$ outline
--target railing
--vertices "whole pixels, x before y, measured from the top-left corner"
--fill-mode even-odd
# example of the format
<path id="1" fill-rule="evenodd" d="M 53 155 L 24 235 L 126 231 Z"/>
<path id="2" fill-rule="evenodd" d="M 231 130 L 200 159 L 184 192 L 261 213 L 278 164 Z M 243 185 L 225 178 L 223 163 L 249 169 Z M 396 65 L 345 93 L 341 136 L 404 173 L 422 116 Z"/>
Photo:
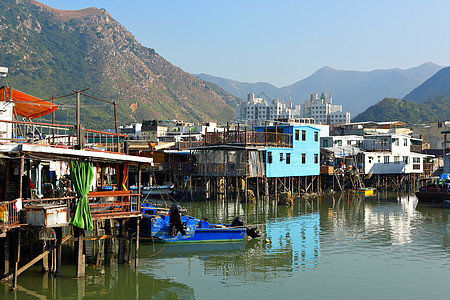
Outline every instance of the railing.
<path id="1" fill-rule="evenodd" d="M 221 163 L 198 163 L 197 166 L 196 172 L 198 175 L 211 176 L 243 176 L 247 175 L 247 164 Z"/>
<path id="2" fill-rule="evenodd" d="M 87 129 L 84 129 L 84 133 L 85 143 L 84 148 L 89 149 L 105 151 L 124 153 L 124 142 L 126 138 L 126 135 L 106 132 L 99 131 Z"/>
<path id="3" fill-rule="evenodd" d="M 77 142 L 76 135 L 76 130 L 74 125 L 54 124 L 19 121 L 0 120 L 0 128 L 2 128 L 0 133 L 3 136 L 2 141 L 18 143 L 40 144 L 45 145 L 53 145 L 58 146 L 62 145 L 70 147 L 75 146 Z"/>
<path id="4" fill-rule="evenodd" d="M 95 199 L 88 204 L 90 208 L 92 217 L 94 219 L 98 216 L 113 215 L 111 214 L 117 213 L 132 212 L 132 197 L 137 197 L 138 195 L 133 193 L 133 191 L 97 191 L 95 192 L 90 192 L 87 196 L 91 199 Z"/>
<path id="5" fill-rule="evenodd" d="M 292 147 L 292 134 L 288 134 L 268 132 L 244 131 L 228 131 L 224 132 L 207 132 L 205 136 L 205 145 L 230 144 L 239 144 L 257 146 L 287 147 Z"/>
<path id="6" fill-rule="evenodd" d="M 19 210 L 17 210 L 17 200 L 13 200 L 11 201 L 6 201 L 0 202 L 0 228 L 5 229 L 7 229 L 14 226 L 15 225 L 19 224 L 20 222 Z"/>
<path id="7" fill-rule="evenodd" d="M 410 145 L 410 150 L 411 152 L 420 153 L 422 152 L 422 145 Z"/>
<path id="8" fill-rule="evenodd" d="M 365 151 L 391 151 L 391 143 L 385 141 L 370 139 L 366 139 L 368 140 L 364 140 L 363 143 L 362 149 Z"/>
<path id="9" fill-rule="evenodd" d="M 74 148 L 79 144 L 76 133 L 76 127 L 72 125 L 42 123 L 19 121 L 0 120 L 0 133 L 1 137 L 0 141 L 7 142 L 18 143 L 37 144 L 56 147 L 61 147 Z M 87 129 L 83 129 L 84 144 L 83 148 L 95 150 L 125 153 L 124 142 L 126 135 Z"/>
<path id="10" fill-rule="evenodd" d="M 175 146 L 170 149 L 183 150 L 187 150 L 191 148 L 204 146 L 203 145 L 206 143 L 203 141 L 179 141 L 181 142 L 177 142 Z"/>

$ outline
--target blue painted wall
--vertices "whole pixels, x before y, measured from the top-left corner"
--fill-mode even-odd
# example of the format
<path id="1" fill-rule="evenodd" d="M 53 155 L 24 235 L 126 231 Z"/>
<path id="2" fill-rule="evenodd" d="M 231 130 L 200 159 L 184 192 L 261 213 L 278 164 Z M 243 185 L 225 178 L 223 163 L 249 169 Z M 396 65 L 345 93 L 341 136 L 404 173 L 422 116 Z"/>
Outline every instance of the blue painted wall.
<path id="1" fill-rule="evenodd" d="M 279 177 L 302 176 L 308 176 L 319 175 L 320 171 L 320 129 L 305 125 L 278 125 L 277 128 L 278 132 L 282 131 L 287 134 L 292 133 L 293 144 L 293 148 L 278 148 L 268 147 L 265 154 L 266 158 L 265 168 L 267 177 Z M 255 131 L 264 131 L 264 127 L 255 127 Z M 305 131 L 306 136 L 304 142 L 302 139 L 302 131 Z M 299 137 L 297 141 L 295 131 L 299 130 Z M 302 163 L 302 154 L 305 154 L 305 163 Z M 269 156 L 271 152 L 272 158 L 272 163 L 269 163 Z M 290 163 L 288 163 L 287 154 L 290 154 Z M 317 141 L 315 141 L 315 132 L 317 132 Z M 315 161 L 315 153 L 317 156 L 317 164 Z M 274 129 L 274 127 L 266 127 L 269 129 Z M 280 159 L 282 153 L 282 161 Z"/>

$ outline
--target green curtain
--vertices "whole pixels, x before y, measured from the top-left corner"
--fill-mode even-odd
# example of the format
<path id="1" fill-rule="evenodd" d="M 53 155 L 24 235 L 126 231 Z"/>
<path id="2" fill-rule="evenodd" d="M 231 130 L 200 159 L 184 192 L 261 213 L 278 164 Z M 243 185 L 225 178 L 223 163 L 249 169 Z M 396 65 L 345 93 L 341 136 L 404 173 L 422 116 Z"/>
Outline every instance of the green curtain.
<path id="1" fill-rule="evenodd" d="M 89 205 L 88 195 L 90 186 L 92 182 L 94 176 L 93 171 L 93 167 L 92 163 L 87 162 L 75 161 L 70 161 L 70 170 L 72 182 L 75 188 L 78 198 L 76 210 L 69 223 L 70 225 L 78 227 L 87 230 L 93 230 L 93 222 L 91 216 Z"/>

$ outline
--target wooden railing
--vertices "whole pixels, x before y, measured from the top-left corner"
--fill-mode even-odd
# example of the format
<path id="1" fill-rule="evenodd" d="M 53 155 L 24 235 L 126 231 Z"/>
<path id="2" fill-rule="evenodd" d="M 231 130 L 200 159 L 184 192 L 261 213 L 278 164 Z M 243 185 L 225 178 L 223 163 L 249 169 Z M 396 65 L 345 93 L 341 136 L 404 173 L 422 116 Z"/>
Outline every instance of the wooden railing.
<path id="1" fill-rule="evenodd" d="M 133 211 L 132 202 L 132 198 L 140 195 L 138 194 L 133 194 L 133 191 L 95 191 L 88 194 L 90 201 L 89 205 L 91 213 L 93 219 L 108 217 L 118 213 L 130 213 Z"/>
<path id="2" fill-rule="evenodd" d="M 230 144 L 236 144 L 256 146 L 288 147 L 292 147 L 292 134 L 288 134 L 268 132 L 246 131 L 227 131 L 223 132 L 207 132 L 205 136 L 205 145 Z"/>
<path id="3" fill-rule="evenodd" d="M 56 147 L 61 147 L 74 148 L 81 144 L 86 149 L 124 153 L 124 143 L 126 135 L 87 129 L 83 129 L 83 135 L 84 139 L 83 143 L 79 143 L 76 134 L 76 126 L 71 125 L 43 123 L 19 121 L 0 120 L 0 133 L 4 136 L 0 141 L 1 142 L 23 143 L 32 144 L 37 144 Z"/>

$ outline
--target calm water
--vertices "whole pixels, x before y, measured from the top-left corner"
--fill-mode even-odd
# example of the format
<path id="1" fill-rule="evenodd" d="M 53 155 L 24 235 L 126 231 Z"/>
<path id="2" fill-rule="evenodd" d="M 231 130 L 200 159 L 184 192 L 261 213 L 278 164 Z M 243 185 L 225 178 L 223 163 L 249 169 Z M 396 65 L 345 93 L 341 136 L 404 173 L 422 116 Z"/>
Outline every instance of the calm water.
<path id="1" fill-rule="evenodd" d="M 182 203 L 192 216 L 207 217 L 213 222 L 231 222 L 235 216 L 243 216 L 249 224 L 257 224 L 264 234 L 262 238 L 241 243 L 202 245 L 167 245 L 144 243 L 140 249 L 140 266 L 137 271 L 131 266 L 88 267 L 86 279 L 79 280 L 70 278 L 76 272 L 73 266 L 63 266 L 63 277 L 56 279 L 38 273 L 39 267 L 19 276 L 19 290 L 15 293 L 8 292 L 8 286 L 0 286 L 5 289 L 5 293 L 0 293 L 4 298 L 17 299 L 75 299 L 240 299 L 276 299 L 289 296 L 306 299 L 448 299 L 450 282 L 450 210 L 435 206 L 417 204 L 416 197 L 383 194 L 361 200 L 349 198 L 345 195 L 297 201 L 293 207 L 277 206 L 270 202 L 247 206 L 234 202 L 206 202 Z"/>

